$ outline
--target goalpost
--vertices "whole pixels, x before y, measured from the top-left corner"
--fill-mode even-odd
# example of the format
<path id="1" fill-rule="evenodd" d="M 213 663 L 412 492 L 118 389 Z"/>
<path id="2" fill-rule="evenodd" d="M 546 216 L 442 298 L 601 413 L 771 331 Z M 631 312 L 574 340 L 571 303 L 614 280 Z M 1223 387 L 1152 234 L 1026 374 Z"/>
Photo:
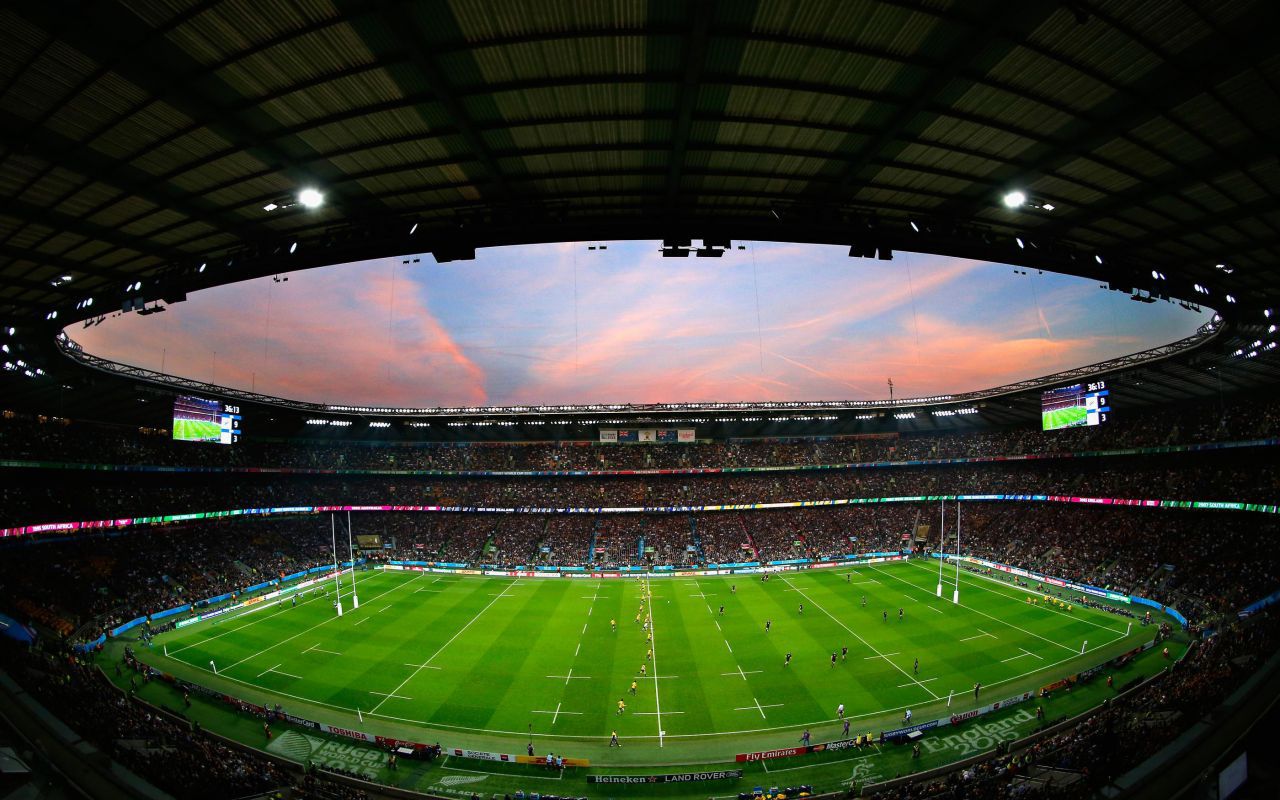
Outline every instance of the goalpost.
<path id="1" fill-rule="evenodd" d="M 939 559 L 939 570 L 938 581 L 936 591 L 936 596 L 942 598 L 942 571 L 944 558 L 945 536 L 945 500 L 941 500 L 941 514 L 940 539 L 938 555 Z"/>
<path id="2" fill-rule="evenodd" d="M 335 589 L 335 605 L 337 616 L 341 617 L 343 613 L 343 608 L 340 593 L 340 571 L 338 567 L 338 562 L 336 548 L 336 521 L 333 513 L 331 513 L 331 535 L 333 546 Z"/>
<path id="3" fill-rule="evenodd" d="M 347 528 L 348 526 L 348 553 L 351 570 L 350 582 L 351 580 L 352 601 L 353 609 L 359 609 L 358 597 L 356 591 L 356 581 L 354 565 L 354 552 L 352 544 L 352 535 L 351 512 L 348 510 Z"/>
<path id="4" fill-rule="evenodd" d="M 955 587 L 953 593 L 953 604 L 959 604 L 960 559 L 961 516 L 961 504 L 957 498 L 956 511 L 956 570 Z"/>

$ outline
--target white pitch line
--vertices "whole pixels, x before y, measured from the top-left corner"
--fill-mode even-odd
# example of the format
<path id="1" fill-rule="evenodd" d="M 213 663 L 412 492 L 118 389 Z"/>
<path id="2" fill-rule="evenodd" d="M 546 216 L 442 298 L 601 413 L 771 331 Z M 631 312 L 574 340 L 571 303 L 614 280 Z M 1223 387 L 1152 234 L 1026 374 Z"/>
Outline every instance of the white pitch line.
<path id="1" fill-rule="evenodd" d="M 653 716 L 657 715 L 657 712 L 635 712 L 635 716 Z M 661 712 L 666 715 L 681 715 L 686 712 L 680 711 L 669 711 Z"/>
<path id="2" fill-rule="evenodd" d="M 565 681 L 566 686 L 571 679 L 583 680 L 592 678 L 588 676 L 572 676 L 572 668 L 570 668 L 567 675 L 562 676 L 560 675 L 548 675 L 544 677 L 558 679 L 563 678 Z"/>
<path id="3" fill-rule="evenodd" d="M 385 693 L 370 691 L 369 693 L 381 696 L 385 698 L 389 698 L 393 697 L 398 699 L 411 700 L 414 698 L 412 698 L 392 693 Z"/>
<path id="4" fill-rule="evenodd" d="M 560 714 L 573 715 L 582 715 L 582 712 L 561 711 L 561 703 L 557 703 L 557 707 L 554 711 L 536 710 L 531 711 L 531 713 L 549 714 L 553 715 L 552 725 L 554 725 Z"/>
<path id="5" fill-rule="evenodd" d="M 1024 658 L 1033 654 L 1026 652 L 1020 654 L 1006 659 L 1002 659 L 1002 663 L 1003 663 Z"/>
<path id="6" fill-rule="evenodd" d="M 727 642 L 729 641 L 725 640 L 726 647 L 728 648 L 731 653 L 733 653 L 733 651 L 731 645 Z"/>
<path id="7" fill-rule="evenodd" d="M 197 647 L 215 639 L 231 634 L 257 624 L 262 621 L 270 618 L 274 615 L 258 616 L 253 620 L 243 625 L 223 631 L 215 635 L 181 647 L 168 652 L 169 657 L 173 657 L 177 654 L 193 647 Z M 418 577 L 403 582 L 392 588 L 388 592 L 417 580 L 421 577 L 421 573 Z M 313 601 L 317 598 L 313 597 L 304 601 L 304 604 Z M 317 625 L 307 629 L 308 631 L 320 626 Z M 326 621 L 318 624 L 325 624 Z M 383 596 L 378 594 L 378 597 Z M 238 616 L 233 618 L 239 618 Z M 387 592 L 382 593 L 386 594 Z"/>
<path id="8" fill-rule="evenodd" d="M 1082 622 L 1116 634 L 1121 634 L 1122 632 L 1103 624 L 1092 621 L 1084 615 L 1077 615 L 1073 612 L 1063 612 L 1049 606 L 1039 606 L 1045 609 L 1073 620 Z M 1014 600 L 1020 600 L 1016 595 L 1005 592 L 999 592 L 980 585 L 969 583 L 973 588 L 1008 597 Z M 970 573 L 977 577 L 1002 587 L 1011 588 L 1008 584 L 984 575 Z M 1014 589 L 1025 597 L 1028 592 L 1018 589 Z"/>
<path id="9" fill-rule="evenodd" d="M 718 630 L 722 630 L 719 624 L 718 620 L 713 620 Z"/>
<path id="10" fill-rule="evenodd" d="M 584 623 L 582 630 L 582 634 L 586 634 L 585 633 L 587 629 L 587 623 Z"/>
<path id="11" fill-rule="evenodd" d="M 992 634 L 985 632 L 980 629 L 976 629 L 980 631 L 980 633 L 974 636 L 962 638 L 960 641 L 968 641 L 981 638 L 987 637 L 994 638 L 999 638 Z"/>
<path id="12" fill-rule="evenodd" d="M 744 681 L 746 681 L 746 674 L 759 674 L 763 672 L 761 670 L 743 671 L 739 664 L 737 671 L 722 673 L 722 676 L 741 676 Z"/>
<path id="13" fill-rule="evenodd" d="M 934 678 L 928 678 L 921 681 L 916 681 L 913 683 L 909 683 L 900 685 L 896 688 L 905 688 L 917 684 L 921 684 L 931 682 L 937 680 L 935 676 Z"/>
<path id="14" fill-rule="evenodd" d="M 396 693 L 424 668 L 459 636 L 466 630 L 502 596 L 500 595 L 492 600 L 469 621 L 427 659 L 393 690 L 392 694 Z M 376 713 L 379 707 L 388 699 L 384 697 L 369 713 Z M 504 589 L 503 594 L 508 590 Z"/>
<path id="15" fill-rule="evenodd" d="M 259 678 L 268 673 L 274 671 L 275 668 L 281 666 L 283 663 L 278 663 L 272 667 L 268 668 L 254 678 Z"/>
<path id="16" fill-rule="evenodd" d="M 429 665 L 422 665 L 416 664 L 406 663 L 403 665 L 407 667 L 418 668 L 423 668 L 439 670 L 443 668 Z"/>
<path id="17" fill-rule="evenodd" d="M 575 651 L 574 656 L 577 657 L 579 653 L 581 642 L 579 642 L 575 648 Z"/>
<path id="18" fill-rule="evenodd" d="M 658 739 L 660 748 L 664 746 L 665 731 L 662 726 L 659 684 L 656 682 L 658 678 L 658 671 L 656 649 L 656 624 L 652 616 L 653 600 L 648 578 L 644 584 L 644 590 L 649 599 L 650 615 L 650 630 L 651 638 L 650 647 L 654 668 L 656 713 L 658 732 Z"/>
<path id="19" fill-rule="evenodd" d="M 364 623 L 368 621 L 370 619 L 367 617 L 365 617 L 353 624 L 353 627 Z"/>
<path id="20" fill-rule="evenodd" d="M 872 660 L 880 658 L 887 658 L 893 656 L 899 655 L 901 653 L 895 652 L 893 653 L 888 653 L 880 655 L 865 657 L 864 660 Z"/>
<path id="21" fill-rule="evenodd" d="M 289 673 L 278 670 L 273 668 L 270 672 L 292 678 L 298 680 L 302 680 L 301 676 L 299 676 Z"/>
<path id="22" fill-rule="evenodd" d="M 318 652 L 337 656 L 341 656 L 343 654 L 318 647 L 318 643 L 302 653 L 304 654 L 312 652 Z"/>
<path id="23" fill-rule="evenodd" d="M 965 606 L 970 611 L 988 618 L 1033 637 L 1070 651 L 1076 652 L 1072 647 L 1052 639 L 1045 637 L 1001 619 L 971 606 Z M 883 572 L 874 567 L 867 567 L 880 574 L 884 574 L 915 588 L 933 595 L 933 591 L 925 587 L 921 587 L 904 579 Z"/>
<path id="24" fill-rule="evenodd" d="M 336 616 L 327 618 L 321 622 L 294 635 L 278 641 L 255 653 L 222 669 L 223 673 L 236 666 L 260 655 L 280 645 L 293 640 L 307 633 L 340 617 Z M 374 600 L 411 583 L 419 578 L 415 578 L 398 585 L 372 598 Z M 369 617 L 365 617 L 361 622 L 366 621 Z"/>
<path id="25" fill-rule="evenodd" d="M 734 710 L 744 711 L 745 710 L 757 710 L 763 718 L 768 719 L 764 712 L 763 708 L 779 707 L 784 705 L 780 703 L 776 704 L 760 704 L 758 699 L 753 696 L 754 706 L 738 707 Z"/>
<path id="26" fill-rule="evenodd" d="M 420 593 L 424 592 L 431 593 L 440 593 L 445 590 L 438 589 L 420 588 L 415 591 L 415 593 Z"/>
<path id="27" fill-rule="evenodd" d="M 381 613 L 387 610 L 392 606 L 388 604 L 388 606 L 381 608 L 378 613 Z"/>
<path id="28" fill-rule="evenodd" d="M 1029 651 L 1024 648 L 1018 648 L 1025 653 L 1034 657 L 1040 660 L 1044 660 L 1043 657 L 1031 651 Z"/>
<path id="29" fill-rule="evenodd" d="M 912 596 L 904 593 L 904 597 L 905 596 L 909 599 L 915 602 L 919 602 L 919 599 Z"/>
<path id="30" fill-rule="evenodd" d="M 938 609 L 933 606 L 926 606 L 928 609 L 937 613 L 944 613 L 939 609 Z"/>
<path id="31" fill-rule="evenodd" d="M 942 698 L 931 691 L 928 687 L 916 680 L 902 668 L 890 661 L 873 646 L 854 631 L 816 602 L 805 593 L 801 592 L 802 596 L 812 605 L 830 618 L 879 656 L 883 658 L 896 669 L 904 674 L 928 693 L 937 701 Z M 791 581 L 783 576 L 782 580 L 790 586 Z"/>

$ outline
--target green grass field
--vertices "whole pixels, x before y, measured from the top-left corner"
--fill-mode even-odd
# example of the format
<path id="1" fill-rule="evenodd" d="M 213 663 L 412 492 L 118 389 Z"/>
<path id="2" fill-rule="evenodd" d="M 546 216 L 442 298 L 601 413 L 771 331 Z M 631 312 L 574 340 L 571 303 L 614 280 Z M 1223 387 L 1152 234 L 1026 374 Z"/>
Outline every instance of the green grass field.
<path id="1" fill-rule="evenodd" d="M 1077 426 L 1086 424 L 1087 410 L 1084 406 L 1074 406 L 1066 408 L 1042 412 L 1042 429 L 1047 431 L 1067 427 Z"/>
<path id="2" fill-rule="evenodd" d="M 344 577 L 344 616 L 333 611 L 334 590 L 236 616 L 228 615 L 163 635 L 142 659 L 171 674 L 259 703 L 280 702 L 289 713 L 373 733 L 491 751 L 522 752 L 529 738 L 546 750 L 618 765 L 725 761 L 736 753 L 794 744 L 806 727 L 816 742 L 842 738 L 835 708 L 843 702 L 853 735 L 897 727 L 906 708 L 920 721 L 942 716 L 954 690 L 951 712 L 960 712 L 1049 682 L 1120 654 L 1154 634 L 1136 624 L 1126 637 L 1127 620 L 1105 612 L 1028 604 L 1023 589 L 961 572 L 961 604 L 951 603 L 954 569 L 947 569 L 942 599 L 936 598 L 937 562 L 912 562 L 776 574 L 765 584 L 756 576 L 611 580 L 468 577 L 424 572 L 357 572 L 359 609 L 351 609 Z M 653 620 L 653 657 L 637 615 L 643 601 Z M 618 730 L 624 748 L 606 746 L 612 730 Z M 982 682 L 981 701 L 974 703 L 973 684 Z M 848 659 L 829 660 L 845 646 Z"/>
<path id="3" fill-rule="evenodd" d="M 209 441 L 216 442 L 220 440 L 221 432 L 221 423 L 212 421 L 174 418 L 173 438 L 178 440 L 191 441 Z"/>

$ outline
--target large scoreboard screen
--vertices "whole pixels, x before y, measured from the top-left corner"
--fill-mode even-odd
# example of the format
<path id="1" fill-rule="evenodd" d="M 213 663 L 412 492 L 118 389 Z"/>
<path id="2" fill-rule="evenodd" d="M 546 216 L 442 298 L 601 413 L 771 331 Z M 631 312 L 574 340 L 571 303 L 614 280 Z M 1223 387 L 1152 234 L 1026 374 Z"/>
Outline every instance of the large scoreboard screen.
<path id="1" fill-rule="evenodd" d="M 1046 391 L 1042 395 L 1042 430 L 1047 431 L 1073 427 L 1098 425 L 1106 421 L 1111 410 L 1109 406 L 1109 392 L 1104 381 L 1099 380 Z"/>
<path id="2" fill-rule="evenodd" d="M 229 444 L 240 441 L 241 427 L 240 407 L 216 401 L 192 396 L 177 396 L 174 401 L 172 435 L 173 440 Z"/>

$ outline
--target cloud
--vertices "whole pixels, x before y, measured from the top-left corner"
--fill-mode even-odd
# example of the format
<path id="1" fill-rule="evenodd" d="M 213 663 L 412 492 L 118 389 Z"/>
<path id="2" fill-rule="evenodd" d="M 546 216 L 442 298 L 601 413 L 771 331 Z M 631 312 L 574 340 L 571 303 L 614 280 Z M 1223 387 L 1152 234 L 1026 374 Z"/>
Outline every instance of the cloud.
<path id="1" fill-rule="evenodd" d="M 1109 358 L 1182 337 L 1200 321 L 1171 306 L 1131 308 L 1090 281 L 1052 275 L 1014 276 L 1008 266 L 902 253 L 892 263 L 848 258 L 843 248 L 759 243 L 716 259 L 662 259 L 654 242 L 625 242 L 589 252 L 582 243 L 482 250 L 476 261 L 403 267 L 396 258 L 294 273 L 287 284 L 258 280 L 200 292 L 159 316 L 125 315 L 92 329 L 68 331 L 90 352 L 119 361 L 301 400 L 358 405 L 435 406 L 732 400 L 878 399 L 887 395 L 884 380 L 893 378 L 898 396 L 944 394 L 980 389 Z"/>

